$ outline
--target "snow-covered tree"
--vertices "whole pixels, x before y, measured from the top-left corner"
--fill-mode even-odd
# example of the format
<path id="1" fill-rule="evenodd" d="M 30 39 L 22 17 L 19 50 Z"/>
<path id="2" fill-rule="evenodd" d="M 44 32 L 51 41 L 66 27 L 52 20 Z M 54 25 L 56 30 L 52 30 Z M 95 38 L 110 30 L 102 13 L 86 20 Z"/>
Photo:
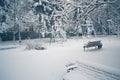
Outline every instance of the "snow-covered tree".
<path id="1" fill-rule="evenodd" d="M 4 8 L 8 11 L 6 12 L 9 17 L 11 21 L 7 23 L 11 24 L 15 24 L 11 26 L 11 27 L 15 28 L 13 31 L 13 35 L 14 33 L 13 38 L 15 41 L 15 37 L 14 39 L 16 32 L 18 32 L 19 36 L 19 42 L 21 42 L 20 29 L 24 26 L 21 26 L 21 24 L 23 20 L 23 18 L 26 12 L 27 13 L 31 8 L 31 2 L 30 2 L 27 0 L 7 0 L 6 5 L 8 7 Z M 19 28 L 16 30 L 16 28 L 15 27 Z"/>

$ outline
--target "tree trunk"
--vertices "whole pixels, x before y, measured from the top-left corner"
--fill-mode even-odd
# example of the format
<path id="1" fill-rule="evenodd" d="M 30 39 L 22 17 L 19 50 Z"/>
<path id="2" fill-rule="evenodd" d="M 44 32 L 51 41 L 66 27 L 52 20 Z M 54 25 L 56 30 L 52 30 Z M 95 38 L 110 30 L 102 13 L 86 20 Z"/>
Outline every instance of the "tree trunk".
<path id="1" fill-rule="evenodd" d="M 40 28 L 39 27 L 39 32 L 38 30 L 39 36 L 39 40 L 41 40 Z"/>
<path id="2" fill-rule="evenodd" d="M 0 43 L 2 41 L 1 34 L 0 35 Z M 2 27 L 2 23 L 0 24 L 1 26 L 0 27 Z"/>
<path id="3" fill-rule="evenodd" d="M 0 34 L 0 42 L 2 42 L 2 39 Z"/>
<path id="4" fill-rule="evenodd" d="M 21 43 L 21 39 L 20 30 L 18 34 L 19 34 L 19 43 Z"/>
<path id="5" fill-rule="evenodd" d="M 15 41 L 15 31 L 13 31 L 13 41 Z"/>
<path id="6" fill-rule="evenodd" d="M 120 35 L 120 26 L 118 24 L 118 29 L 117 34 L 119 38 Z"/>
<path id="7" fill-rule="evenodd" d="M 20 31 L 20 27 L 18 25 L 19 28 L 18 33 L 19 39 L 19 43 L 21 43 L 21 36 Z"/>

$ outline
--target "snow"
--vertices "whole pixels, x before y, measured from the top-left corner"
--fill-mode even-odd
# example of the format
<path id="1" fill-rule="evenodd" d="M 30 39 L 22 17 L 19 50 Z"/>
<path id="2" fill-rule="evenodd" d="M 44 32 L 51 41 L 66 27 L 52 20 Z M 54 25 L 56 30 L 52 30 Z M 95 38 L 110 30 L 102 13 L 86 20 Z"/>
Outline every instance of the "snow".
<path id="1" fill-rule="evenodd" d="M 89 80 L 89 78 L 87 78 L 82 75 L 79 74 L 82 74 L 78 71 L 74 71 L 70 72 L 70 73 L 65 75 L 64 78 L 66 80 Z M 70 77 L 67 77 L 68 76 Z"/>
<path id="2" fill-rule="evenodd" d="M 102 65 L 100 64 L 96 64 L 92 62 L 84 61 L 78 61 L 76 64 L 78 65 L 76 69 L 72 70 L 67 73 L 66 72 L 66 76 L 65 74 L 63 78 L 65 80 L 119 80 L 120 78 L 120 72 L 116 74 L 116 73 L 117 68 L 116 70 L 107 66 Z M 119 71 L 118 69 L 117 73 Z M 113 72 L 114 70 L 115 72 Z"/>
<path id="3" fill-rule="evenodd" d="M 103 65 L 101 68 L 103 69 L 107 69 L 103 66 L 106 66 L 110 67 L 108 70 L 117 74 L 119 74 L 119 71 L 115 71 L 115 69 L 118 70 L 120 69 L 120 60 L 119 62 L 120 55 L 119 50 L 120 52 L 120 39 L 116 37 L 112 36 L 108 36 L 110 37 L 102 37 L 90 38 L 71 39 L 67 40 L 67 42 L 60 42 L 52 43 L 50 46 L 48 42 L 48 45 L 46 50 L 33 50 L 35 49 L 29 50 L 25 50 L 25 46 L 23 44 L 22 46 L 15 49 L 1 50 L 0 51 L 0 80 L 62 80 L 67 71 L 66 68 L 66 64 L 68 64 L 72 62 L 74 63 L 77 61 L 83 61 L 83 62 L 92 66 L 95 63 Z M 98 50 L 94 48 L 90 48 L 85 51 L 84 52 L 83 46 L 86 42 L 90 41 L 94 41 L 95 40 L 101 40 L 103 44 L 103 48 L 99 50 Z M 83 76 L 79 76 L 82 80 L 88 80 L 87 78 L 83 79 L 85 78 Z M 7 48 L 7 44 L 0 43 L 0 47 L 2 46 L 6 46 Z M 88 62 L 88 61 L 92 63 L 90 65 Z M 9 44 L 12 44 L 10 41 Z"/>
<path id="4" fill-rule="evenodd" d="M 120 70 L 109 66 L 102 65 L 102 64 L 95 63 L 88 61 L 84 61 L 86 60 L 82 61 L 84 60 L 78 60 L 76 64 L 79 63 L 77 64 L 81 64 L 81 63 L 86 65 L 86 64 L 90 66 L 95 68 L 96 69 L 110 73 L 115 75 L 119 75 L 120 77 Z"/>

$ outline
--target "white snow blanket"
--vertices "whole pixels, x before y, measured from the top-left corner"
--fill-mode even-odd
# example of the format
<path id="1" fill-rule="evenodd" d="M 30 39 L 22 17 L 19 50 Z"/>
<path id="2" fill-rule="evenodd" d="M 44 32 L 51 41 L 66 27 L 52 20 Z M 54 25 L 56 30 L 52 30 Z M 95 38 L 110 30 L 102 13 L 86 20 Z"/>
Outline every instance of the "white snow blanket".
<path id="1" fill-rule="evenodd" d="M 95 63 L 107 66 L 120 70 L 120 38 L 118 38 L 113 36 L 111 37 L 103 37 L 89 38 L 71 39 L 67 40 L 67 42 L 60 42 L 52 43 L 50 46 L 49 43 L 47 43 L 48 45 L 46 50 L 33 50 L 35 49 L 29 50 L 25 50 L 25 47 L 23 46 L 20 47 L 15 49 L 4 50 L 0 50 L 0 80 L 62 80 L 64 75 L 66 74 L 66 66 L 64 66 L 70 62 L 74 62 L 73 63 L 79 60 L 79 59 L 83 61 L 90 61 L 91 63 Z M 83 47 L 84 43 L 89 42 L 87 41 L 92 41 L 94 40 L 102 40 L 103 46 L 103 48 L 99 50 L 94 48 L 89 48 L 88 50 L 84 51 Z M 85 75 L 81 76 L 81 80 L 86 80 L 87 76 L 85 79 L 84 76 Z M 112 69 L 108 69 L 107 71 L 114 72 Z M 87 70 L 85 68 L 86 72 L 87 74 L 91 73 Z M 8 44 L 5 44 L 1 43 L 0 46 L 6 45 Z M 86 64 L 91 66 L 94 64 L 90 64 L 86 63 Z M 105 70 L 107 69 L 103 66 L 102 69 Z M 115 74 L 120 74 L 116 71 L 115 70 Z M 91 72 L 92 76 L 93 75 L 95 74 Z M 91 79 L 94 80 L 96 80 L 96 78 Z M 104 75 L 100 76 L 103 77 L 104 77 Z M 80 70 L 82 70 L 81 67 Z M 78 74 L 80 72 L 79 70 Z M 109 77 L 108 80 L 110 80 Z M 97 77 L 99 78 L 98 75 Z M 41 43 L 43 43 L 42 41 Z M 83 64 L 82 66 L 84 66 Z M 95 75 L 94 77 L 96 77 Z M 91 67 L 90 68 L 91 70 Z"/>

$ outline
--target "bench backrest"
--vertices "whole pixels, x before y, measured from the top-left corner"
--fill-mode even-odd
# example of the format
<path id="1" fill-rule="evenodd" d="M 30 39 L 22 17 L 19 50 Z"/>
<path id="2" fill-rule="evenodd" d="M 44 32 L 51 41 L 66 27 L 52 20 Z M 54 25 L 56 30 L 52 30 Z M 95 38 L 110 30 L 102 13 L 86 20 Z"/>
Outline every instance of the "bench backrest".
<path id="1" fill-rule="evenodd" d="M 101 41 L 91 41 L 93 42 L 88 42 L 88 44 L 86 46 L 88 47 L 97 46 L 101 44 Z"/>

